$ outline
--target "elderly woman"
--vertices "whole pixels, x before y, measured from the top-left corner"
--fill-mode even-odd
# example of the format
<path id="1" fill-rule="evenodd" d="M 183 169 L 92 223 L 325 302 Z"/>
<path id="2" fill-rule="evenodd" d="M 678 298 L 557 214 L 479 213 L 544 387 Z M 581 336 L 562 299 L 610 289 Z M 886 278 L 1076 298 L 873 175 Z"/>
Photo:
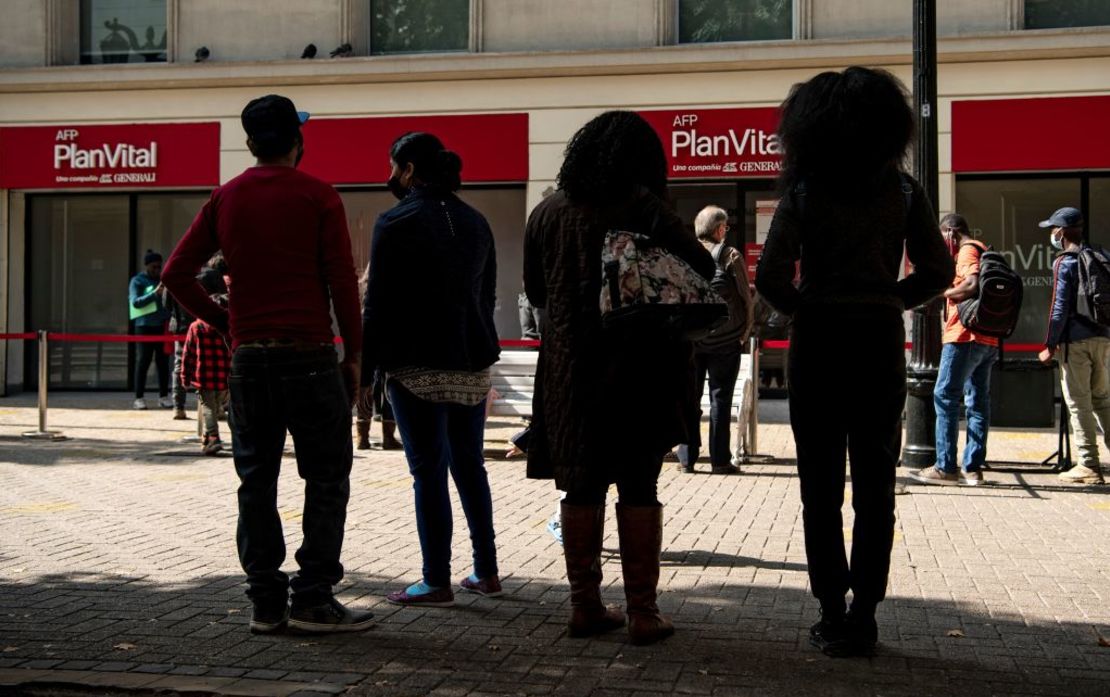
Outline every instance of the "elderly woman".
<path id="1" fill-rule="evenodd" d="M 711 278 L 715 268 L 711 255 L 690 235 L 665 201 L 666 161 L 659 137 L 639 115 L 613 110 L 590 121 L 570 141 L 558 179 L 558 190 L 535 208 L 527 223 L 525 241 L 525 288 L 530 302 L 547 313 L 538 365 L 532 441 L 528 450 L 528 476 L 551 479 L 567 494 L 561 506 L 564 552 L 571 595 L 570 637 L 590 636 L 623 626 L 624 614 L 603 604 L 600 595 L 602 541 L 606 494 L 610 484 L 616 482 L 619 498 L 616 509 L 631 642 L 649 645 L 674 633 L 673 624 L 659 612 L 656 602 L 663 518 L 656 487 L 664 455 L 679 442 L 688 442 L 683 419 L 693 397 L 692 346 L 686 341 L 666 335 L 624 335 L 603 330 L 599 302 L 602 283 L 601 256 L 605 232 L 616 229 L 645 235 L 655 244 L 682 258 L 705 279 Z"/>
<path id="2" fill-rule="evenodd" d="M 498 359 L 500 349 L 494 325 L 496 270 L 493 236 L 485 217 L 453 194 L 460 186 L 461 159 L 429 133 L 408 133 L 392 144 L 389 186 L 400 203 L 380 216 L 374 230 L 364 306 L 363 380 L 365 389 L 377 368 L 385 373 L 386 392 L 398 426 L 413 479 L 418 532 L 423 558 L 423 580 L 388 595 L 388 601 L 401 605 L 450 606 L 454 601 L 450 572 L 453 519 L 448 491 L 448 472 L 453 477 L 472 536 L 474 572 L 459 582 L 460 590 L 488 596 L 500 595 L 491 495 L 483 457 L 485 403 L 490 387 L 489 367 Z"/>

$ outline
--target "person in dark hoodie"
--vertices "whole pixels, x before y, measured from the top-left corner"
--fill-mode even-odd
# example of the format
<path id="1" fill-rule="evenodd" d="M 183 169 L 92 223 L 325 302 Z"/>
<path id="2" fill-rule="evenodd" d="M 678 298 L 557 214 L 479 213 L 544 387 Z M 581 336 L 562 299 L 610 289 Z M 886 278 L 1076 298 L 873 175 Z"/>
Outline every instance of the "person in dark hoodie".
<path id="1" fill-rule="evenodd" d="M 607 490 L 615 482 L 619 496 L 616 511 L 630 638 L 633 644 L 651 644 L 674 634 L 673 622 L 661 614 L 656 603 L 663 528 L 663 508 L 657 497 L 657 481 L 665 454 L 678 443 L 689 442 L 685 416 L 695 407 L 692 343 L 668 336 L 634 337 L 603 330 L 600 309 L 602 247 L 606 232 L 613 229 L 643 234 L 654 243 L 682 259 L 708 281 L 715 271 L 714 259 L 690 233 L 666 201 L 666 159 L 661 142 L 649 123 L 631 111 L 608 111 L 580 128 L 570 141 L 558 177 L 558 190 L 535 207 L 526 224 L 524 256 L 525 290 L 532 304 L 546 313 L 538 361 L 531 438 L 527 451 L 529 478 L 553 478 L 566 497 L 561 505 L 564 554 L 571 594 L 570 637 L 586 637 L 623 627 L 625 614 L 602 603 L 600 594 L 602 541 Z"/>
<path id="2" fill-rule="evenodd" d="M 907 392 L 903 312 L 938 296 L 951 282 L 955 268 L 941 236 L 932 205 L 921 186 L 900 169 L 913 135 L 913 117 L 904 88 L 889 72 L 853 66 L 842 72 L 826 72 L 793 87 L 783 105 L 778 135 L 785 155 L 779 185 L 781 197 L 756 274 L 757 291 L 775 308 L 793 320 L 788 361 L 790 418 L 796 444 L 811 591 L 821 604 L 821 618 L 810 630 L 810 642 L 831 656 L 870 654 L 877 640 L 876 607 L 885 597 L 895 522 L 895 474 L 901 448 L 901 418 Z M 845 554 L 841 509 L 844 497 L 846 453 L 850 462 L 855 517 L 850 563 Z M 914 271 L 899 280 L 904 251 Z M 793 283 L 800 260 L 800 284 Z M 850 611 L 845 596 L 853 594 Z"/>
<path id="3" fill-rule="evenodd" d="M 485 404 L 490 390 L 489 368 L 499 357 L 500 349 L 493 318 L 496 299 L 496 256 L 491 228 L 482 214 L 454 195 L 461 184 L 462 160 L 431 133 L 410 132 L 397 139 L 391 147 L 389 187 L 400 202 L 378 218 L 374 229 L 363 310 L 363 390 L 369 389 L 375 369 L 384 373 L 386 395 L 392 407 L 414 483 L 417 526 L 423 560 L 422 580 L 386 596 L 394 604 L 441 607 L 454 605 L 450 565 L 453 521 L 448 488 L 448 473 L 453 477 L 470 532 L 473 550 L 473 573 L 459 581 L 459 590 L 491 597 L 502 595 L 497 561 L 491 492 L 484 463 Z"/>

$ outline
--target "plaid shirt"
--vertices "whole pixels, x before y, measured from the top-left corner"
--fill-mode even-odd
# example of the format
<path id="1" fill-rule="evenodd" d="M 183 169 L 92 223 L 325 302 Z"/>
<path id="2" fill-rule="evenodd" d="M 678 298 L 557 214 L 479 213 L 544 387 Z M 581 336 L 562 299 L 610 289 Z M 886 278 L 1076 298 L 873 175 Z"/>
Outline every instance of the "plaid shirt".
<path id="1" fill-rule="evenodd" d="M 186 337 L 182 355 L 181 372 L 178 378 L 184 387 L 194 387 L 200 390 L 227 390 L 230 365 L 230 354 L 224 337 L 215 329 L 201 320 L 196 320 L 189 327 Z"/>

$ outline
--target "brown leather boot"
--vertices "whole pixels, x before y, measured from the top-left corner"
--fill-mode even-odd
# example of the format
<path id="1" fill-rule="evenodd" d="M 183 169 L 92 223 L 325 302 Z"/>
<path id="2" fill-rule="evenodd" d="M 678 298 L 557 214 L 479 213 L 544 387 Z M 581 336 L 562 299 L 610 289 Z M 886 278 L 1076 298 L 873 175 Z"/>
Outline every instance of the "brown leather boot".
<path id="1" fill-rule="evenodd" d="M 396 423 L 392 421 L 382 421 L 382 434 L 383 432 L 382 447 L 383 450 L 397 450 L 402 448 L 400 441 L 395 437 L 396 427 Z"/>
<path id="2" fill-rule="evenodd" d="M 571 505 L 564 502 L 561 507 L 563 547 L 571 593 L 572 612 L 568 625 L 568 636 L 576 638 L 589 637 L 619 628 L 625 624 L 624 616 L 619 608 L 608 608 L 601 602 L 600 587 L 602 576 L 600 553 L 602 545 L 604 522 L 604 506 L 585 506 Z"/>
<path id="3" fill-rule="evenodd" d="M 355 447 L 359 450 L 365 450 L 370 449 L 369 434 L 370 421 L 356 420 L 357 443 Z"/>
<path id="4" fill-rule="evenodd" d="M 629 506 L 618 503 L 616 507 L 621 558 L 629 622 L 628 629 L 632 645 L 649 645 L 674 634 L 674 626 L 670 620 L 661 614 L 656 604 L 657 588 L 660 572 L 660 557 L 662 538 L 662 506 Z"/>

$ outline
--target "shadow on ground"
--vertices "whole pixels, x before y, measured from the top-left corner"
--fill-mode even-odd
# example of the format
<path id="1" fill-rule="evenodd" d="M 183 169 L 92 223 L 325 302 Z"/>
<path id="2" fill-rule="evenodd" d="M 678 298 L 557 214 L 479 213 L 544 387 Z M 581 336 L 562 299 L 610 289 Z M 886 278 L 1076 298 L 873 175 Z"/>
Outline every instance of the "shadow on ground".
<path id="1" fill-rule="evenodd" d="M 799 590 L 750 586 L 737 582 L 661 595 L 660 606 L 674 617 L 679 632 L 672 638 L 654 647 L 632 647 L 621 631 L 590 640 L 569 639 L 564 632 L 566 586 L 509 578 L 503 600 L 460 595 L 456 609 L 398 608 L 383 602 L 393 580 L 362 573 L 349 574 L 340 595 L 354 605 L 372 608 L 380 620 L 369 632 L 328 636 L 253 636 L 248 633 L 249 608 L 237 576 L 203 576 L 169 584 L 152 583 L 144 577 L 73 572 L 1 584 L 0 628 L 5 667 L 60 668 L 225 675 L 257 670 L 273 671 L 272 679 L 354 684 L 352 695 L 462 695 L 476 693 L 591 695 L 688 692 L 693 694 L 952 695 L 1051 694 L 1106 695 L 1105 671 L 1110 670 L 1110 649 L 1099 647 L 1094 627 L 1069 624 L 1028 624 L 1019 617 L 990 617 L 954 605 L 913 598 L 892 598 L 880 611 L 882 646 L 871 659 L 828 660 L 807 645 L 807 629 L 816 616 L 813 600 Z"/>

